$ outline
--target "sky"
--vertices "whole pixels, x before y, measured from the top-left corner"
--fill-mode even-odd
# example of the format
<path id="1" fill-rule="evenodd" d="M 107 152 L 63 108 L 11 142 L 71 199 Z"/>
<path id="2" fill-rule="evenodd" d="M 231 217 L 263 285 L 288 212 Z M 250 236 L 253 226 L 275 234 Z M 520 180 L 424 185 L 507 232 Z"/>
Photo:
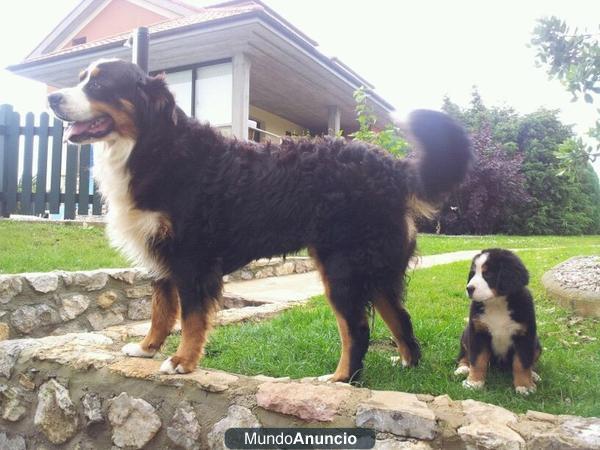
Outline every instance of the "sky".
<path id="1" fill-rule="evenodd" d="M 357 1 L 353 0 L 263 0 L 271 7 L 306 34 L 318 42 L 320 50 L 328 56 L 336 56 L 375 86 L 377 92 L 396 107 L 398 118 L 404 118 L 412 109 L 423 108 L 439 109 L 446 95 L 461 106 L 468 105 L 473 86 L 477 86 L 487 106 L 511 106 L 520 113 L 529 113 L 541 107 L 561 110 L 561 120 L 574 125 L 576 132 L 583 135 L 598 115 L 594 106 L 582 102 L 570 103 L 571 97 L 558 80 L 549 80 L 545 70 L 535 66 L 534 50 L 527 47 L 537 19 L 546 16 L 555 15 L 567 21 L 569 25 L 596 30 L 600 21 L 600 2 L 589 0 L 510 0 L 498 1 L 476 0 L 422 0 L 418 1 L 382 0 Z M 0 21 L 0 103 L 14 104 L 18 110 L 42 110 L 45 106 L 45 89 L 41 84 L 12 75 L 3 68 L 21 61 L 74 6 L 78 0 L 19 0 L 3 11 Z M 192 3 L 203 6 L 213 3 L 199 0 Z M 595 168 L 600 174 L 600 161 L 596 161 Z"/>

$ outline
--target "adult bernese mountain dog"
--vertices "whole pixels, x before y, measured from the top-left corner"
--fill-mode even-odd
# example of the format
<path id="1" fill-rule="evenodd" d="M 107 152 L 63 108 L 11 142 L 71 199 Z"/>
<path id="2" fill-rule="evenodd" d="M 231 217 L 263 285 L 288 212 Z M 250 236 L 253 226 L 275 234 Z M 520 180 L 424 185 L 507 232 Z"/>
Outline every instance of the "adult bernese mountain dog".
<path id="1" fill-rule="evenodd" d="M 161 373 L 188 373 L 197 366 L 222 288 L 224 276 L 256 259 L 291 253 L 306 247 L 317 261 L 329 300 L 337 318 L 342 344 L 341 358 L 331 381 L 348 381 L 360 371 L 369 342 L 368 306 L 373 305 L 391 329 L 404 365 L 416 365 L 421 355 L 408 313 L 402 305 L 404 273 L 415 246 L 414 218 L 439 201 L 464 178 L 471 156 L 469 141 L 463 129 L 443 113 L 421 110 L 413 113 L 410 130 L 422 148 L 418 158 L 396 159 L 373 145 L 336 138 L 285 140 L 280 144 L 259 144 L 226 137 L 213 128 L 186 116 L 178 107 L 162 77 L 148 76 L 134 64 L 117 60 L 98 60 L 81 73 L 78 85 L 49 94 L 48 102 L 57 117 L 70 123 L 65 136 L 73 143 L 101 143 L 95 174 L 108 205 L 107 231 L 112 242 L 134 261 L 148 268 L 154 274 L 151 330 L 139 344 L 128 344 L 122 349 L 129 356 L 152 357 L 161 346 L 179 316 L 181 320 L 182 338 L 176 353 L 161 364 Z"/>
<path id="2" fill-rule="evenodd" d="M 473 258 L 468 278 L 467 290 L 468 296 L 472 299 L 468 323 L 462 335 L 456 375 L 468 375 L 463 384 L 466 388 L 477 389 L 483 388 L 489 363 L 504 370 L 512 370 L 514 385 L 517 393 L 526 395 L 535 392 L 539 376 L 533 370 L 533 366 L 538 359 L 541 352 L 541 347 L 536 331 L 536 324 L 533 298 L 527 287 L 530 275 L 521 260 L 513 252 L 503 249 L 486 249 Z"/>

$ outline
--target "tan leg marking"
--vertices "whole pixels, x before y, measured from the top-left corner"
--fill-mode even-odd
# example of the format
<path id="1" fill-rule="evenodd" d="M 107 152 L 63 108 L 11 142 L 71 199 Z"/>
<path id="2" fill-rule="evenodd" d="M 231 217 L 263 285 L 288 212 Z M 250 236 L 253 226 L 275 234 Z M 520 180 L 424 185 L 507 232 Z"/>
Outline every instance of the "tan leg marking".
<path id="1" fill-rule="evenodd" d="M 394 306 L 390 304 L 389 300 L 387 298 L 379 297 L 375 300 L 374 305 L 377 311 L 381 316 L 384 321 L 393 335 L 398 351 L 402 359 L 402 366 L 409 366 L 413 364 L 411 353 L 409 348 L 406 344 L 402 332 L 402 325 L 397 316 Z"/>
<path id="2" fill-rule="evenodd" d="M 187 373 L 193 371 L 196 367 L 202 355 L 207 338 L 209 332 L 212 324 L 212 318 L 215 308 L 211 308 L 208 311 L 194 312 L 181 320 L 182 334 L 180 343 L 175 355 L 166 360 L 161 367 L 161 371 L 169 373 Z M 171 371 L 167 370 L 170 362 Z"/>
<path id="3" fill-rule="evenodd" d="M 171 332 L 179 314 L 179 301 L 177 291 L 172 282 L 165 280 L 158 280 L 153 286 L 151 324 L 151 328 L 146 336 L 140 344 L 142 348 L 147 351 L 154 350 L 159 350 L 166 338 Z"/>
<path id="4" fill-rule="evenodd" d="M 516 353 L 513 360 L 513 381 L 516 391 L 521 394 L 527 395 L 536 391 L 536 387 L 535 383 L 533 379 L 533 372 L 531 367 L 527 368 L 524 367 L 518 355 Z"/>
<path id="5" fill-rule="evenodd" d="M 469 367 L 469 374 L 466 380 L 463 381 L 463 386 L 473 389 L 480 389 L 484 387 L 488 367 L 490 359 L 490 351 L 485 350 L 479 354 L 474 364 Z"/>

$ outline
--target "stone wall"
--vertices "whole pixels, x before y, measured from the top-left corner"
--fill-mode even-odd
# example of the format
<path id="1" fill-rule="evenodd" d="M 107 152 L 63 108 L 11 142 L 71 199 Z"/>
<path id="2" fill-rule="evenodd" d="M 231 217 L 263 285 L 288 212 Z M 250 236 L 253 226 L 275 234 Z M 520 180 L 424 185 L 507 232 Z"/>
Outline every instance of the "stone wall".
<path id="1" fill-rule="evenodd" d="M 0 275 L 0 340 L 19 337 L 38 337 L 85 331 L 98 331 L 110 326 L 133 321 L 146 320 L 150 318 L 151 302 L 151 292 L 150 279 L 146 272 L 136 269 L 103 269 L 94 271 L 33 273 L 10 275 Z M 306 272 L 314 269 L 310 258 L 295 257 L 284 260 L 278 259 L 257 261 L 244 268 L 225 277 L 225 281 L 248 280 L 272 276 Z M 244 306 L 254 306 L 264 303 L 227 296 L 223 300 L 223 308 L 238 308 Z"/>
<path id="2" fill-rule="evenodd" d="M 107 449 L 111 448 L 184 449 L 222 449 L 224 431 L 231 427 L 366 427 L 377 431 L 377 449 L 483 449 L 583 449 L 600 448 L 600 419 L 553 415 L 531 411 L 524 414 L 515 414 L 502 408 L 472 400 L 454 401 L 450 397 L 376 391 L 339 384 L 320 383 L 312 379 L 292 381 L 261 376 L 249 377 L 202 369 L 188 375 L 157 375 L 160 360 L 126 358 L 118 350 L 130 336 L 125 325 L 97 332 L 0 342 L 0 448 L 22 449 L 31 448 Z"/>

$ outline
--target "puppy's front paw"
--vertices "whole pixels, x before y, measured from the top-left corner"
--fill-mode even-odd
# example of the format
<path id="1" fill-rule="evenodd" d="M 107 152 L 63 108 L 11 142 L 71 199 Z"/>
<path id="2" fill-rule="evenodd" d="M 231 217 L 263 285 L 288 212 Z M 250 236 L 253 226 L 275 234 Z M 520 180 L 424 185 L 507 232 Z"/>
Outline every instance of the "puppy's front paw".
<path id="1" fill-rule="evenodd" d="M 400 356 L 391 356 L 390 359 L 392 366 L 397 366 L 401 364 L 402 367 L 405 368 L 410 366 L 409 362 Z"/>
<path id="2" fill-rule="evenodd" d="M 325 374 L 327 375 L 323 375 L 316 378 L 317 381 L 322 382 L 333 382 L 333 380 L 334 374 Z"/>
<path id="3" fill-rule="evenodd" d="M 152 350 L 144 350 L 139 343 L 129 343 L 124 345 L 121 350 L 125 355 L 133 357 L 139 357 L 150 358 L 155 355 L 156 351 Z"/>
<path id="4" fill-rule="evenodd" d="M 183 374 L 191 372 L 194 368 L 187 368 L 182 364 L 175 359 L 177 357 L 169 357 L 162 363 L 159 369 L 159 372 L 165 374 Z"/>
<path id="5" fill-rule="evenodd" d="M 469 366 L 465 365 L 459 365 L 454 372 L 454 375 L 463 377 L 468 375 L 469 373 Z"/>
<path id="6" fill-rule="evenodd" d="M 516 386 L 515 389 L 516 392 L 521 395 L 527 396 L 536 392 L 536 385 L 534 384 L 531 386 Z"/>
<path id="7" fill-rule="evenodd" d="M 480 390 L 484 388 L 485 382 L 483 381 L 479 381 L 471 380 L 467 378 L 467 379 L 463 380 L 462 384 L 464 388 L 469 389 L 476 390 Z"/>
<path id="8" fill-rule="evenodd" d="M 540 382 L 541 380 L 541 378 L 539 374 L 534 371 L 532 371 L 532 378 L 535 383 Z"/>

